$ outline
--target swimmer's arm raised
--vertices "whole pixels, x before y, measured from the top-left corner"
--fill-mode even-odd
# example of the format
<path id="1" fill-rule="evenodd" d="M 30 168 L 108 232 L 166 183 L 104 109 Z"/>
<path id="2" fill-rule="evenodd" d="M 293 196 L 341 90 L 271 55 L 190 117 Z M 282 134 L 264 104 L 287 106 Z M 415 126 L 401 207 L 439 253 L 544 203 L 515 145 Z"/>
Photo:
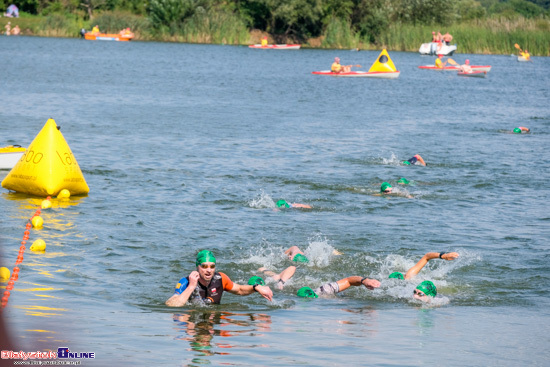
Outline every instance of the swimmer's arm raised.
<path id="1" fill-rule="evenodd" d="M 459 254 L 455 252 L 446 253 L 432 252 L 428 252 L 412 267 L 408 270 L 403 279 L 410 279 L 417 275 L 428 262 L 430 260 L 440 257 L 440 254 L 442 254 L 441 258 L 445 260 L 453 260 L 459 257 Z"/>
<path id="2" fill-rule="evenodd" d="M 199 277 L 199 273 L 197 271 L 193 271 L 189 276 L 189 283 L 187 287 L 181 294 L 177 294 L 177 293 L 172 296 L 167 300 L 166 300 L 165 304 L 170 307 L 181 307 L 185 305 L 189 299 L 195 288 L 196 288 Z"/>

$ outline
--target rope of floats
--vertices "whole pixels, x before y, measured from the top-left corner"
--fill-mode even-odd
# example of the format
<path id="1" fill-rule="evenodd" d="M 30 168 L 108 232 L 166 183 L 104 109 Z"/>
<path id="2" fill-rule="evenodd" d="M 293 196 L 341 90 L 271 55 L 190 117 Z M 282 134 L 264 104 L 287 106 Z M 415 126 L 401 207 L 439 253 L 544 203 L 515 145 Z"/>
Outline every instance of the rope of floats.
<path id="1" fill-rule="evenodd" d="M 48 201 L 49 206 L 43 204 L 38 208 L 30 219 L 28 219 L 25 228 L 18 255 L 11 275 L 1 300 L 1 307 L 2 309 L 6 307 L 10 296 L 15 284 L 18 279 L 19 274 L 20 270 L 19 265 L 23 262 L 24 256 L 23 256 L 26 249 L 26 245 L 30 235 L 30 230 L 33 226 L 36 228 L 42 227 L 43 220 L 40 216 L 42 207 L 51 207 L 50 201 L 52 197 L 48 196 L 45 201 Z"/>

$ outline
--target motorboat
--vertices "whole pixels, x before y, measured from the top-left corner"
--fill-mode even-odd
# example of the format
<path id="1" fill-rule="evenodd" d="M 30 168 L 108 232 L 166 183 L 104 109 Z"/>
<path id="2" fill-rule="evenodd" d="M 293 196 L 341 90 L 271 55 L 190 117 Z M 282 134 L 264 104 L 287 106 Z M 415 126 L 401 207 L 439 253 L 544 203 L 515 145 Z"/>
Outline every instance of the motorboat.
<path id="1" fill-rule="evenodd" d="M 443 42 L 431 42 L 429 43 L 425 43 L 420 46 L 419 51 L 420 55 L 435 55 L 452 56 L 457 49 L 457 45 L 447 45 Z"/>
<path id="2" fill-rule="evenodd" d="M 12 145 L 4 147 L 0 147 L 0 169 L 12 169 L 21 158 L 27 149 L 17 145 Z"/>

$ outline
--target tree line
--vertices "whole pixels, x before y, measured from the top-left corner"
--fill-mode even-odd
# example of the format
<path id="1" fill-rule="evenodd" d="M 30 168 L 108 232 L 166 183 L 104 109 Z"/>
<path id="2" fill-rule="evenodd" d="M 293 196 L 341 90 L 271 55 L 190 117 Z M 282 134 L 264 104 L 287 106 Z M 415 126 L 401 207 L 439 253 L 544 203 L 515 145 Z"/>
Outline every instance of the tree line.
<path id="1" fill-rule="evenodd" d="M 392 28 L 420 27 L 433 26 L 433 30 L 444 29 L 456 25 L 499 18 L 513 20 L 519 18 L 535 21 L 543 31 L 548 31 L 550 0 L 352 0 L 0 0 L 0 10 L 4 10 L 12 3 L 18 6 L 23 16 L 55 16 L 78 20 L 79 24 L 103 23 L 102 29 L 131 26 L 146 39 L 161 39 L 172 36 L 176 40 L 213 42 L 219 39 L 225 43 L 227 37 L 233 37 L 233 43 L 242 42 L 243 33 L 257 30 L 269 34 L 275 42 L 305 42 L 316 38 L 335 39 L 325 47 L 333 45 L 365 44 L 380 45 L 385 41 Z M 189 38 L 189 34 L 213 34 L 224 31 L 228 36 L 210 36 L 199 38 Z M 60 20 L 48 21 L 57 24 Z"/>

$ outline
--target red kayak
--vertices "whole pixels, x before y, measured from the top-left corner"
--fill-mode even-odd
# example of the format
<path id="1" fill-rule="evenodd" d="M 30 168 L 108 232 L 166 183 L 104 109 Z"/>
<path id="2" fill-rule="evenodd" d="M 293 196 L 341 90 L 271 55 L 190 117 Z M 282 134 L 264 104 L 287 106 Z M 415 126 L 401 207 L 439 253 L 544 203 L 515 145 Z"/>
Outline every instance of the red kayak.
<path id="1" fill-rule="evenodd" d="M 460 70 L 460 67 L 456 66 L 446 66 L 443 68 L 438 68 L 434 65 L 422 65 L 424 66 L 420 66 L 417 68 L 428 70 L 450 71 L 456 71 Z M 476 71 L 488 72 L 491 70 L 491 66 L 489 65 L 471 65 L 471 70 Z"/>
<path id="2" fill-rule="evenodd" d="M 487 73 L 486 71 L 473 71 L 468 73 L 466 72 L 458 72 L 459 77 L 460 76 L 471 77 L 485 78 Z"/>
<path id="3" fill-rule="evenodd" d="M 357 71 L 343 72 L 339 73 L 335 73 L 329 70 L 324 71 L 315 71 L 311 74 L 321 75 L 325 75 L 339 77 L 361 77 L 382 78 L 386 78 L 393 79 L 399 77 L 401 71 L 393 71 L 383 72 L 377 71 L 371 72 Z"/>
<path id="4" fill-rule="evenodd" d="M 250 48 L 259 49 L 279 49 L 284 50 L 282 49 L 289 50 L 295 50 L 300 49 L 301 45 L 299 44 L 276 44 L 263 46 L 260 44 L 253 44 L 255 45 L 251 45 L 247 46 Z"/>

